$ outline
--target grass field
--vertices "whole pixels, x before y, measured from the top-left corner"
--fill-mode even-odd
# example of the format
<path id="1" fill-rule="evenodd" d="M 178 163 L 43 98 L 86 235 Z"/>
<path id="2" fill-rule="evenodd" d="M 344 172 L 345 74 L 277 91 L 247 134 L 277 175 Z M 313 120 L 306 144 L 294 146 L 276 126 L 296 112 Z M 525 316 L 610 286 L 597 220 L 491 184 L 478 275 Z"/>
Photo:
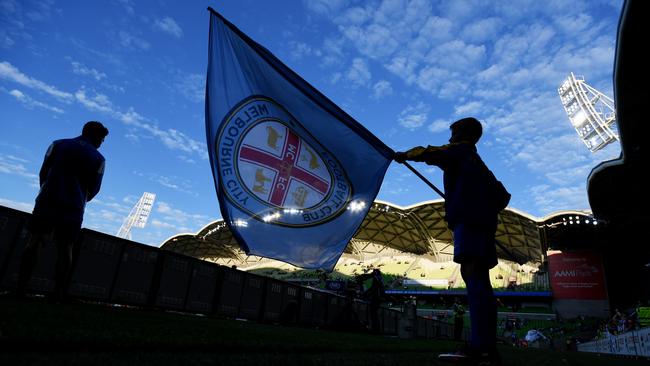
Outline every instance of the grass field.
<path id="1" fill-rule="evenodd" d="M 82 303 L 64 304 L 52 304 L 36 299 L 22 301 L 0 298 L 0 365 L 222 365 L 325 365 L 332 366 L 355 365 L 449 365 L 436 360 L 438 353 L 455 349 L 459 344 L 445 340 L 406 339 L 266 324 L 175 313 Z M 500 347 L 506 365 L 598 366 L 603 365 L 650 365 L 648 361 L 573 352 L 560 352 Z"/>

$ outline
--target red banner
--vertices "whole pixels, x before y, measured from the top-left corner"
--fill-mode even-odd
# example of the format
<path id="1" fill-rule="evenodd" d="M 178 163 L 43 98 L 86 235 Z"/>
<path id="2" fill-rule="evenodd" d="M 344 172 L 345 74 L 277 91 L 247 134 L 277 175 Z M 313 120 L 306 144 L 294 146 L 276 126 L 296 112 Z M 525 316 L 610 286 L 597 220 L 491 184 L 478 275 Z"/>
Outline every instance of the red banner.
<path id="1" fill-rule="evenodd" d="M 554 298 L 559 299 L 579 299 L 602 300 L 607 299 L 602 262 L 600 255 L 596 253 L 589 251 L 563 252 L 559 251 L 548 251 L 548 267 L 550 280 Z"/>

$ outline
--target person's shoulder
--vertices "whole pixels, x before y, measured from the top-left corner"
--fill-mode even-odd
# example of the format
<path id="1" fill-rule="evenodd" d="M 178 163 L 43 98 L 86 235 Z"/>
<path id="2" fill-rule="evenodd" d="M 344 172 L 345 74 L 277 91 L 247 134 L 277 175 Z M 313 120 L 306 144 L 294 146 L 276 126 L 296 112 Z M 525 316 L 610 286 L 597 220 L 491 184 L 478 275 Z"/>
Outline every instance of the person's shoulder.
<path id="1" fill-rule="evenodd" d="M 475 145 L 467 143 L 460 142 L 458 143 L 452 143 L 441 146 L 448 154 L 448 155 L 457 159 L 462 160 L 473 157 L 477 155 L 477 151 Z"/>
<path id="2" fill-rule="evenodd" d="M 103 158 L 103 156 L 93 144 L 88 140 L 82 136 L 77 137 L 69 140 L 73 141 L 83 148 L 85 151 L 94 156 Z"/>
<path id="3" fill-rule="evenodd" d="M 464 142 L 453 142 L 455 143 L 450 143 L 442 146 L 440 147 L 450 151 L 466 153 L 475 153 L 477 152 L 476 145 L 470 143 Z"/>
<path id="4" fill-rule="evenodd" d="M 66 138 L 62 139 L 53 140 L 52 145 L 59 146 L 57 145 L 63 146 L 72 144 L 76 141 L 75 140 L 74 138 Z"/>
<path id="5" fill-rule="evenodd" d="M 96 157 L 96 158 L 102 162 L 106 161 L 105 160 L 105 157 L 96 149 L 94 149 L 94 153 Z"/>

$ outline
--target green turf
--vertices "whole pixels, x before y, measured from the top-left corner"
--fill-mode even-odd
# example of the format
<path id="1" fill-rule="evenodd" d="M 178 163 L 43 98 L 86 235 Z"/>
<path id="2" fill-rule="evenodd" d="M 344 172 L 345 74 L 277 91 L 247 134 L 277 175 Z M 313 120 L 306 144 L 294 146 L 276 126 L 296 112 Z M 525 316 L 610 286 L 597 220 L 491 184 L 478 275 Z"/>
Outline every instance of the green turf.
<path id="1" fill-rule="evenodd" d="M 444 340 L 405 339 L 295 327 L 288 327 L 149 310 L 121 308 L 90 304 L 52 304 L 37 300 L 23 301 L 0 299 L 0 365 L 169 365 L 323 365 L 333 366 L 350 365 L 446 365 L 437 361 L 437 354 L 458 347 L 455 342 Z M 579 353 L 517 349 L 504 346 L 500 348 L 507 365 L 551 365 L 555 366 L 574 365 L 648 365 L 647 361 Z"/>

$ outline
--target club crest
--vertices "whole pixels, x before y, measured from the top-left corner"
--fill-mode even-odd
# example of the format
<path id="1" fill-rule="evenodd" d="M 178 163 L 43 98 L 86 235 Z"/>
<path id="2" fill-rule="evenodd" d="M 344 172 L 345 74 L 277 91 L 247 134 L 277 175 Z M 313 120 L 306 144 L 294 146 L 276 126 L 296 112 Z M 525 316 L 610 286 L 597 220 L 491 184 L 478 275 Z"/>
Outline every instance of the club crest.
<path id="1" fill-rule="evenodd" d="M 234 205 L 259 220 L 274 224 L 290 226 L 312 226 L 328 221 L 343 212 L 352 195 L 352 189 L 346 174 L 337 159 L 307 132 L 292 115 L 281 106 L 268 97 L 252 96 L 241 102 L 228 113 L 218 132 L 215 146 L 220 186 L 228 200 Z"/>

